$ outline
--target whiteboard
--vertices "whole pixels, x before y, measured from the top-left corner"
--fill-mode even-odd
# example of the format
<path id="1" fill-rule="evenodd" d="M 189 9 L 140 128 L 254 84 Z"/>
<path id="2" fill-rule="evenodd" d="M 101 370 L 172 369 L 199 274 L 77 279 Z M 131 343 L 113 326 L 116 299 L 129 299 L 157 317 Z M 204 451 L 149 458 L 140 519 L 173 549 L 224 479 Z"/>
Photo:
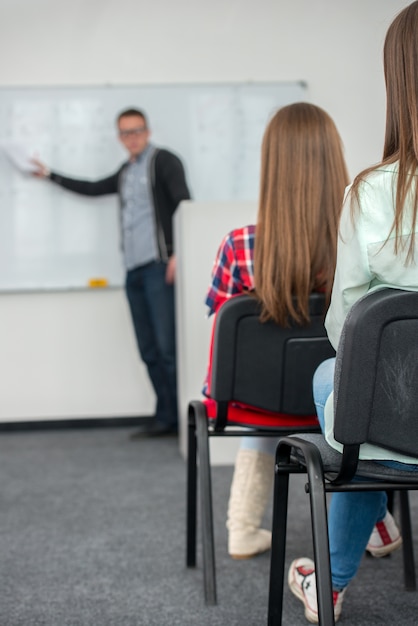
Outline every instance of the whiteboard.
<path id="1" fill-rule="evenodd" d="M 54 170 L 70 176 L 91 179 L 101 178 L 115 172 L 127 157 L 117 138 L 115 121 L 119 112 L 128 107 L 141 108 L 148 115 L 152 143 L 175 152 L 182 159 L 193 199 L 201 201 L 255 201 L 258 194 L 261 139 L 269 118 L 281 106 L 306 99 L 306 85 L 302 82 L 178 85 L 51 87 L 0 87 L 0 140 L 17 141 Z M 120 243 L 118 201 L 116 196 L 88 198 L 63 190 L 49 181 L 39 180 L 16 169 L 4 153 L 0 150 L 0 291 L 84 288 L 92 278 L 106 278 L 110 286 L 122 286 L 124 277 Z"/>

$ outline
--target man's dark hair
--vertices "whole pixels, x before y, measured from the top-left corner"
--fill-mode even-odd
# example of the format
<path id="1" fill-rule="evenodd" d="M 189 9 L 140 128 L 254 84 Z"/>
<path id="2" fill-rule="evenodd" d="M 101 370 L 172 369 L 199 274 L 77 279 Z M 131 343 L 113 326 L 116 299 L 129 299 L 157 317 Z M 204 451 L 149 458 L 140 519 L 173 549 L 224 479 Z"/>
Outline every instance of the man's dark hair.
<path id="1" fill-rule="evenodd" d="M 144 119 L 145 127 L 148 127 L 148 123 L 147 118 L 144 112 L 138 109 L 133 108 L 129 108 L 129 109 L 124 110 L 118 115 L 117 119 L 117 123 L 119 123 L 120 119 L 124 117 L 133 116 L 138 116 Z"/>

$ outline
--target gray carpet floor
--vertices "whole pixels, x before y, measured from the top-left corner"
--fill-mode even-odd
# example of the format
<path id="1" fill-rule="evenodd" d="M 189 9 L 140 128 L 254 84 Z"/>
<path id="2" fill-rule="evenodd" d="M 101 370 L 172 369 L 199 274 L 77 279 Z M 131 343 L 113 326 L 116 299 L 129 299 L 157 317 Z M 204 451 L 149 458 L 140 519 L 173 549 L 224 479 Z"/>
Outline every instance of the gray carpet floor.
<path id="1" fill-rule="evenodd" d="M 2 481 L 0 496 L 0 544 L 1 568 L 0 626 L 236 626 L 266 625 L 266 617 L 269 558 L 268 554 L 246 561 L 233 561 L 227 556 L 225 518 L 232 467 L 215 467 L 213 473 L 214 504 L 218 585 L 218 606 L 206 607 L 203 600 L 201 558 L 195 571 L 185 568 L 185 467 L 174 438 L 151 441 L 130 441 L 127 428 L 90 429 L 4 433 L 0 434 L 0 466 Z M 365 558 L 358 576 L 348 589 L 340 623 L 345 626 L 372 626 L 384 624 L 408 626 L 418 625 L 418 593 L 405 592 L 403 588 L 401 551 L 384 560 Z M 302 489 L 303 476 L 292 477 L 287 559 L 312 554 L 307 498 Z M 286 589 L 284 626 L 305 625 L 302 606 Z M 418 494 L 412 494 L 413 526 L 418 538 Z"/>

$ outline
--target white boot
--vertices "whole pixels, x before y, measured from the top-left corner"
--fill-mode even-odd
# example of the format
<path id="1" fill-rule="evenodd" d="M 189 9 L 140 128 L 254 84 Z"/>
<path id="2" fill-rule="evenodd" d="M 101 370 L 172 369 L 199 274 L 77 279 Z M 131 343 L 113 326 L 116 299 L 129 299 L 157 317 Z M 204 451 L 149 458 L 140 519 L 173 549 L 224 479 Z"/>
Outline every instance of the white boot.
<path id="1" fill-rule="evenodd" d="M 235 464 L 234 474 L 231 487 L 228 511 L 227 527 L 229 531 L 228 546 L 228 552 L 233 559 L 243 559 L 250 558 L 271 548 L 271 531 L 261 529 L 260 526 L 267 503 L 272 494 L 272 486 L 274 475 L 274 457 L 267 453 L 252 449 L 239 449 Z"/>

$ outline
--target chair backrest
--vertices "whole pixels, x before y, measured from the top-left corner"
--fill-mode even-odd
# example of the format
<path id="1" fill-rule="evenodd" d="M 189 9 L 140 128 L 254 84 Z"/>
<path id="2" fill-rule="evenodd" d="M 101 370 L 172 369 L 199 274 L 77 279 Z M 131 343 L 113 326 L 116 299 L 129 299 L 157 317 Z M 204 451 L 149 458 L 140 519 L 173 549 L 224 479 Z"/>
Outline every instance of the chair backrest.
<path id="1" fill-rule="evenodd" d="M 365 296 L 354 305 L 347 316 L 337 355 L 334 388 L 334 435 L 336 440 L 348 446 L 355 446 L 365 442 L 410 456 L 418 458 L 418 293 L 394 289 L 384 289 Z"/>
<path id="2" fill-rule="evenodd" d="M 215 321 L 210 388 L 210 396 L 218 402 L 238 402 L 268 411 L 298 415 L 311 415 L 316 413 L 312 395 L 312 377 L 317 366 L 324 360 L 336 354 L 328 340 L 324 326 L 325 296 L 319 293 L 313 293 L 310 298 L 310 309 L 311 323 L 306 326 L 297 326 L 293 324 L 288 328 L 284 328 L 271 321 L 260 323 L 260 306 L 256 299 L 249 295 L 240 295 L 226 301 L 219 310 Z"/>

